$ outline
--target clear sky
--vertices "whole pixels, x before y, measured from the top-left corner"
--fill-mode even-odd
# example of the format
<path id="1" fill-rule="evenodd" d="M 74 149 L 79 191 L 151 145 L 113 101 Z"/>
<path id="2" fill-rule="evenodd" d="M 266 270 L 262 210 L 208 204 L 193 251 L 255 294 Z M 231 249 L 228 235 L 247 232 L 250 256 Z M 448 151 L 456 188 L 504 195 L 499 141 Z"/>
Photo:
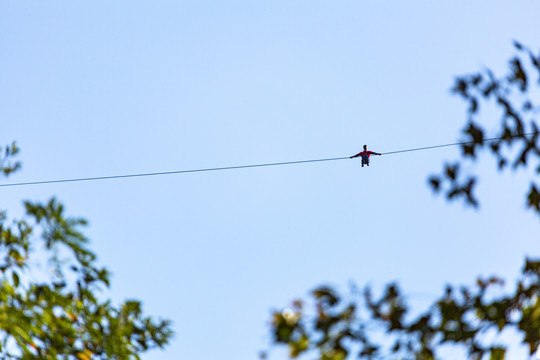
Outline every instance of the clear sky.
<path id="1" fill-rule="evenodd" d="M 347 156 L 356 154 L 365 143 L 374 151 L 383 152 L 455 142 L 466 119 L 465 104 L 449 92 L 456 75 L 478 71 L 485 66 L 502 71 L 513 52 L 513 38 L 538 49 L 540 4 L 536 1 L 317 1 L 210 1 L 24 1 L 0 1 L 0 145 L 16 140 L 22 150 L 23 170 L 6 181 L 13 182 L 153 172 Z M 104 294 L 118 301 L 132 297 L 143 301 L 145 313 L 173 320 L 176 337 L 166 350 L 147 353 L 143 359 L 253 359 L 269 344 L 268 321 L 271 310 L 287 306 L 294 298 L 303 297 L 318 284 L 327 283 L 345 290 L 349 281 L 380 287 L 390 281 L 398 280 L 414 305 L 423 306 L 442 292 L 446 283 L 472 284 L 478 275 L 498 274 L 510 280 L 516 278 L 526 254 L 539 256 L 539 219 L 525 209 L 524 191 L 529 179 L 519 174 L 498 175 L 489 156 L 473 168 L 481 175 L 478 191 L 482 206 L 478 212 L 433 195 L 427 185 L 428 175 L 441 171 L 444 162 L 460 156 L 458 147 L 427 151 L 374 157 L 370 168 L 361 168 L 359 159 L 252 169 L 93 182 L 0 188 L 0 205 L 12 216 L 20 215 L 22 199 L 45 201 L 54 195 L 64 202 L 69 214 L 89 219 L 88 234 L 101 263 L 113 271 L 112 289 Z M 270 358 L 281 358 L 283 354 L 273 351 Z M 496 129 L 497 117 L 487 128 Z"/>

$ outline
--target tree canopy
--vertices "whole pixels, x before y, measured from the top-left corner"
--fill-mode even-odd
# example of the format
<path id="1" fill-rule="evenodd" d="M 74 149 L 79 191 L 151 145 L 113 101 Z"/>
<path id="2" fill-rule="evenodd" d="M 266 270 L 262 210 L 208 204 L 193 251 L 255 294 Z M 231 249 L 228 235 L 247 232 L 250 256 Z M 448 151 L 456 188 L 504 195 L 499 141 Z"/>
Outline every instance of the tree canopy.
<path id="1" fill-rule="evenodd" d="M 371 359 L 437 359 L 445 345 L 461 348 L 470 359 L 505 359 L 509 344 L 488 335 L 509 330 L 520 335 L 521 343 L 527 347 L 531 356 L 538 351 L 540 344 L 540 259 L 527 258 L 521 272 L 521 276 L 512 292 L 502 295 L 493 290 L 504 282 L 497 277 L 477 280 L 477 285 L 470 287 L 448 286 L 442 296 L 421 313 L 412 312 L 407 304 L 407 298 L 397 284 L 389 284 L 381 294 L 375 296 L 370 286 L 361 291 L 353 290 L 343 295 L 333 287 L 319 286 L 312 291 L 308 300 L 295 300 L 290 307 L 273 311 L 270 328 L 272 336 L 272 343 L 286 346 L 292 359 L 306 355 L 322 360 L 342 360 L 350 358 Z M 466 205 L 477 207 L 479 202 L 475 195 L 476 175 L 463 173 L 463 163 L 476 160 L 485 148 L 496 160 L 498 169 L 533 169 L 530 187 L 525 191 L 527 207 L 540 216 L 540 149 L 538 143 L 538 124 L 536 117 L 540 108 L 537 98 L 540 87 L 540 56 L 521 44 L 514 42 L 517 54 L 510 59 L 508 73 L 498 77 L 489 69 L 456 78 L 452 91 L 468 103 L 467 121 L 463 131 L 462 157 L 451 164 L 445 165 L 442 174 L 431 176 L 429 182 L 435 192 L 444 194 L 448 200 L 463 199 Z M 483 124 L 482 109 L 493 105 L 501 115 L 499 130 L 493 137 L 486 137 L 487 129 L 493 126 Z"/>
<path id="2" fill-rule="evenodd" d="M 141 301 L 129 299 L 116 307 L 111 300 L 101 298 L 100 291 L 110 286 L 110 274 L 107 269 L 96 264 L 96 256 L 88 247 L 88 240 L 80 230 L 87 224 L 86 220 L 66 216 L 63 204 L 53 197 L 47 203 L 24 202 L 25 214 L 22 219 L 9 219 L 5 210 L 0 212 L 0 247 L 3 257 L 0 262 L 0 359 L 139 359 L 142 352 L 155 347 L 165 347 L 172 335 L 169 320 L 156 320 L 143 314 Z M 14 160 L 19 150 L 14 143 L 0 150 L 0 170 L 6 177 L 20 168 L 20 162 Z M 34 265 L 40 262 L 46 263 L 46 271 Z"/>

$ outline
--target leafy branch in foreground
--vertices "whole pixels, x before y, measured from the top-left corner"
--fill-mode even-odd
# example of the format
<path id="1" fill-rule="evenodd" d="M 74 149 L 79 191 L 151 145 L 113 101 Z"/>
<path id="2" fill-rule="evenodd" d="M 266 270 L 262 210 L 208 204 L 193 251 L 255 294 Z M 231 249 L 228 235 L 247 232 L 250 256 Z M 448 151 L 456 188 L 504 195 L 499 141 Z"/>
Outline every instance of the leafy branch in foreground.
<path id="1" fill-rule="evenodd" d="M 96 266 L 96 255 L 86 246 L 88 241 L 79 229 L 87 223 L 84 219 L 65 217 L 63 206 L 54 198 L 44 204 L 24 202 L 26 214 L 22 220 L 9 221 L 4 212 L 0 217 L 0 250 L 3 256 L 0 260 L 0 359 L 140 359 L 139 354 L 151 348 L 164 347 L 172 336 L 169 320 L 156 321 L 143 315 L 141 302 L 134 300 L 126 301 L 116 308 L 109 300 L 102 300 L 98 295 L 99 291 L 110 285 L 108 269 Z M 12 151 L 1 161 L 2 171 L 7 174 L 20 167 L 9 160 L 17 151 Z M 33 264 L 44 257 L 49 271 L 42 271 Z M 33 279 L 41 277 L 45 280 L 39 281 Z"/>
<path id="2" fill-rule="evenodd" d="M 388 285 L 382 295 L 375 298 L 368 287 L 361 296 L 350 295 L 345 301 L 332 287 L 322 286 L 311 292 L 313 309 L 306 309 L 307 302 L 296 300 L 290 308 L 273 312 L 271 326 L 273 342 L 287 346 L 291 358 L 309 355 L 321 360 L 341 360 L 349 358 L 370 359 L 438 359 L 438 349 L 447 344 L 460 347 L 467 353 L 470 359 L 504 359 L 508 347 L 500 339 L 490 340 L 484 335 L 492 331 L 498 333 L 510 329 L 522 336 L 522 344 L 527 346 L 532 356 L 540 345 L 540 260 L 527 260 L 514 292 L 504 296 L 495 297 L 489 290 L 503 283 L 500 278 L 479 279 L 474 287 L 447 287 L 445 294 L 433 304 L 429 310 L 411 320 L 410 310 L 406 306 L 406 299 L 397 285 Z"/>
<path id="3" fill-rule="evenodd" d="M 444 188 L 448 199 L 463 199 L 466 204 L 477 207 L 479 203 L 474 194 L 474 188 L 477 180 L 475 176 L 462 176 L 461 166 L 468 160 L 475 160 L 483 148 L 488 148 L 496 160 L 500 171 L 511 165 L 512 169 L 525 168 L 532 163 L 535 172 L 526 196 L 527 206 L 540 216 L 540 184 L 537 179 L 540 174 L 540 148 L 538 144 L 539 130 L 536 118 L 540 110 L 540 105 L 537 101 L 540 88 L 540 54 L 536 55 L 528 48 L 515 41 L 514 45 L 518 52 L 509 62 L 509 71 L 506 75 L 498 77 L 489 69 L 474 74 L 457 77 L 452 91 L 468 103 L 468 119 L 463 131 L 465 138 L 462 148 L 462 159 L 446 166 L 442 174 L 431 177 L 429 181 L 434 191 L 439 192 Z M 494 106 L 501 115 L 501 121 L 497 133 L 492 137 L 497 140 L 489 140 L 486 136 L 486 126 L 480 123 L 481 108 Z M 487 124 L 488 129 L 494 124 Z"/>
<path id="4" fill-rule="evenodd" d="M 15 172 L 20 169 L 21 165 L 20 161 L 13 161 L 12 159 L 18 154 L 20 150 L 17 146 L 15 142 L 11 143 L 13 144 L 4 147 L 4 148 L 0 147 L 0 169 L 2 173 L 6 176 L 10 175 L 10 174 Z"/>

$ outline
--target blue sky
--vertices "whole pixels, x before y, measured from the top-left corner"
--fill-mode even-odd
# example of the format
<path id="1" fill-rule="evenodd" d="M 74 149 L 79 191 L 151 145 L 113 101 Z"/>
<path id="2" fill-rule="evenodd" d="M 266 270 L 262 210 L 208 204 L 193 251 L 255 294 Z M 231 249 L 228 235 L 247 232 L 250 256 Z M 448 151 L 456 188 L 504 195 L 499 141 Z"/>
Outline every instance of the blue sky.
<path id="1" fill-rule="evenodd" d="M 23 170 L 8 180 L 15 182 L 153 172 L 347 156 L 357 153 L 365 143 L 374 151 L 384 152 L 458 141 L 466 117 L 464 104 L 449 92 L 455 76 L 480 70 L 484 65 L 503 72 L 515 38 L 538 49 L 540 3 L 531 1 L 493 1 L 487 3 L 464 1 L 203 1 L 0 1 L 0 144 L 16 141 L 22 149 Z M 113 272 L 112 288 L 105 294 L 118 301 L 129 298 L 142 299 L 146 313 L 173 320 L 176 337 L 166 350 L 147 353 L 143 359 L 252 359 L 269 344 L 268 323 L 270 310 L 287 306 L 294 298 L 303 297 L 317 284 L 328 283 L 345 289 L 348 281 L 379 286 L 396 279 L 411 296 L 411 303 L 421 306 L 440 294 L 446 283 L 472 284 L 477 275 L 499 274 L 511 280 L 516 277 L 526 254 L 539 255 L 538 219 L 525 209 L 523 193 L 529 179 L 521 173 L 498 175 L 492 160 L 485 156 L 473 169 L 481 175 L 478 191 L 482 206 L 478 212 L 433 196 L 427 185 L 428 176 L 441 170 L 444 163 L 459 156 L 458 147 L 375 157 L 370 168 L 361 168 L 359 159 L 266 168 L 105 181 L 5 188 L 0 189 L 1 204 L 13 217 L 21 213 L 21 199 L 44 201 L 56 195 L 73 215 L 89 219 L 88 234 L 101 263 Z"/>

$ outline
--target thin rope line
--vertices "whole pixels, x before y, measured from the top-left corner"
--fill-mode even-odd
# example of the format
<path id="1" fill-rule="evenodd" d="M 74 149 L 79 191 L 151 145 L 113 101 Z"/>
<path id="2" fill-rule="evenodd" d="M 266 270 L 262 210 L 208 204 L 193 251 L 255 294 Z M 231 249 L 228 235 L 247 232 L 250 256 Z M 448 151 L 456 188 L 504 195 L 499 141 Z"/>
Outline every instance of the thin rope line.
<path id="1" fill-rule="evenodd" d="M 92 177 L 68 179 L 51 180 L 27 182 L 16 183 L 0 184 L 0 187 L 8 187 L 32 185 L 75 182 L 90 181 L 104 180 L 126 178 L 142 177 L 157 176 L 179 174 L 201 172 L 217 171 L 261 167 L 288 165 L 304 163 L 319 162 L 332 161 L 348 159 L 350 157 L 339 157 L 335 158 L 331 158 L 307 160 L 258 164 L 209 168 L 185 170 L 163 172 L 143 173 L 137 174 L 117 175 L 96 177 Z"/>
<path id="2" fill-rule="evenodd" d="M 220 167 L 185 170 L 162 172 L 143 173 L 94 177 L 79 178 L 52 180 L 25 182 L 0 184 L 0 187 L 9 187 L 62 183 L 118 179 L 125 178 L 146 177 L 178 174 L 230 170 L 249 168 L 288 165 L 307 163 L 333 161 L 349 159 L 351 157 L 347 156 L 348 157 L 339 157 L 318 159 L 270 163 Z M 388 155 L 400 153 L 426 150 L 438 148 L 462 145 L 466 145 L 476 143 L 473 141 L 468 142 L 462 142 L 424 147 L 400 150 L 382 153 L 380 155 Z M 485 139 L 481 142 L 488 142 L 503 139 L 505 138 L 504 137 Z M 518 135 L 510 136 L 512 137 L 525 136 L 539 134 L 537 132 Z"/>
<path id="3" fill-rule="evenodd" d="M 455 143 L 439 145 L 425 147 L 408 149 L 389 152 L 381 153 L 381 155 L 387 155 L 400 153 L 418 151 L 432 149 L 446 147 L 461 145 L 469 144 L 474 142 L 469 142 L 465 143 Z M 487 141 L 489 140 L 485 140 L 483 141 Z"/>
<path id="4" fill-rule="evenodd" d="M 476 141 L 470 141 L 468 142 L 462 142 L 446 144 L 424 147 L 408 149 L 389 152 L 381 153 L 381 155 L 387 155 L 407 152 L 418 151 L 438 148 L 454 146 L 463 145 L 468 145 L 476 143 Z M 504 137 L 500 137 L 496 138 L 482 139 L 481 143 L 494 141 L 504 139 Z M 538 132 L 531 133 L 521 134 L 515 135 L 511 135 L 510 138 L 533 135 L 538 134 Z"/>

